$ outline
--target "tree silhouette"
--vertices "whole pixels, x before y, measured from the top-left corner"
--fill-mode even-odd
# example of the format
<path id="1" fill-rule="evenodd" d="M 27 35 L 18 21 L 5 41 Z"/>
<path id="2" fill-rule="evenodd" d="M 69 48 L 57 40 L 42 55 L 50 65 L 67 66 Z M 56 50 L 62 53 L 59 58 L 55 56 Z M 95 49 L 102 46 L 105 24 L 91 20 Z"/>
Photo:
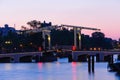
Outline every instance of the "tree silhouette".
<path id="1" fill-rule="evenodd" d="M 34 20 L 27 22 L 28 26 L 29 24 L 31 28 L 34 29 L 41 27 L 41 22 L 36 20 Z"/>

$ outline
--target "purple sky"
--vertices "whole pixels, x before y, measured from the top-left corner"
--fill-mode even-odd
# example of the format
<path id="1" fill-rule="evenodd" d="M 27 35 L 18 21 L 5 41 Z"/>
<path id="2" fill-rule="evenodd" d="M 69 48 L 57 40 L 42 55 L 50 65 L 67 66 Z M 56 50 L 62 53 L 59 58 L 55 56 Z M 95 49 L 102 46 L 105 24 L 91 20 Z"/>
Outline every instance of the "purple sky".
<path id="1" fill-rule="evenodd" d="M 118 40 L 120 37 L 120 0 L 0 0 L 0 26 L 2 26 L 6 23 L 10 25 L 10 26 L 14 26 L 15 23 L 16 25 L 16 29 L 20 29 L 20 28 L 22 25 L 29 26 L 25 24 L 28 23 L 26 22 L 33 20 L 38 20 L 42 21 L 46 20 L 46 22 L 50 22 L 49 21 L 53 22 L 53 24 L 58 24 L 58 25 L 62 24 L 66 24 L 84 26 L 98 28 L 99 28 L 105 33 L 106 37 L 110 37 Z M 83 30 L 82 33 L 87 34 L 89 34 L 93 32 L 94 31 Z"/>

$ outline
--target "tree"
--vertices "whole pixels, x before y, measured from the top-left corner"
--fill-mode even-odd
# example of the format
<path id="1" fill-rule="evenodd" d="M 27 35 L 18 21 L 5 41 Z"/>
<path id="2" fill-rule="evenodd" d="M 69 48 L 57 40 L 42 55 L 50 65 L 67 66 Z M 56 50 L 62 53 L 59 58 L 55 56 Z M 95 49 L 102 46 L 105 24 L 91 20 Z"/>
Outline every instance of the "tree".
<path id="1" fill-rule="evenodd" d="M 73 39 L 74 41 L 73 36 L 73 31 L 70 31 L 66 29 L 60 30 L 55 30 L 55 29 L 51 31 L 51 39 L 52 45 L 57 45 L 55 44 L 60 45 L 73 45 Z"/>
<path id="2" fill-rule="evenodd" d="M 100 32 L 96 32 L 92 33 L 92 47 L 99 47 L 103 49 L 112 49 L 113 48 L 112 43 L 112 39 L 108 38 L 105 38 L 105 37 L 104 33 Z"/>
<path id="3" fill-rule="evenodd" d="M 86 35 L 82 34 L 81 37 L 82 49 L 85 50 L 89 50 L 91 47 L 91 37 L 90 39 L 89 35 Z"/>
<path id="4" fill-rule="evenodd" d="M 28 26 L 29 24 L 31 28 L 34 29 L 41 27 L 41 22 L 36 20 L 34 20 L 27 22 Z"/>
<path id="5" fill-rule="evenodd" d="M 92 34 L 92 47 L 98 47 L 103 48 L 104 47 L 105 39 L 104 40 L 105 36 L 104 33 L 100 32 L 95 32 L 93 33 Z"/>

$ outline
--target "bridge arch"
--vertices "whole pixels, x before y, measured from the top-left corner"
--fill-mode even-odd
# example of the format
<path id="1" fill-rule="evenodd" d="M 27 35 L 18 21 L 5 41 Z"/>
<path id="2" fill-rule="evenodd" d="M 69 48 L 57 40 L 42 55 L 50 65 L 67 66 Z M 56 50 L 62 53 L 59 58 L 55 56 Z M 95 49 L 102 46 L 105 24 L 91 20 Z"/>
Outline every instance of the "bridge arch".
<path id="1" fill-rule="evenodd" d="M 19 58 L 19 62 L 31 62 L 32 60 L 32 55 L 26 55 L 28 56 L 23 56 Z"/>
<path id="2" fill-rule="evenodd" d="M 9 63 L 14 61 L 14 58 L 10 57 L 0 57 L 0 63 Z"/>
<path id="3" fill-rule="evenodd" d="M 78 60 L 76 61 L 81 62 L 86 62 L 88 57 L 88 55 L 86 54 L 80 54 L 82 55 L 78 55 Z"/>
<path id="4" fill-rule="evenodd" d="M 19 57 L 19 62 L 38 62 L 39 61 L 39 57 L 41 56 L 38 55 L 27 55 Z"/>

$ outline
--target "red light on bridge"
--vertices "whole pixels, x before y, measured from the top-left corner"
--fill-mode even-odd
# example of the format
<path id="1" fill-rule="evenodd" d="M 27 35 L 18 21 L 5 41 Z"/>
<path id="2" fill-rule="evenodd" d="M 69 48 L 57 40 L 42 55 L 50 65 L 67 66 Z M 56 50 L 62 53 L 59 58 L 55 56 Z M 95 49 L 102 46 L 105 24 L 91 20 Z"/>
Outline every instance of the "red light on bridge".
<path id="1" fill-rule="evenodd" d="M 42 51 L 42 48 L 40 47 L 37 49 L 40 51 Z"/>
<path id="2" fill-rule="evenodd" d="M 72 46 L 72 50 L 75 51 L 76 50 L 76 46 Z"/>

